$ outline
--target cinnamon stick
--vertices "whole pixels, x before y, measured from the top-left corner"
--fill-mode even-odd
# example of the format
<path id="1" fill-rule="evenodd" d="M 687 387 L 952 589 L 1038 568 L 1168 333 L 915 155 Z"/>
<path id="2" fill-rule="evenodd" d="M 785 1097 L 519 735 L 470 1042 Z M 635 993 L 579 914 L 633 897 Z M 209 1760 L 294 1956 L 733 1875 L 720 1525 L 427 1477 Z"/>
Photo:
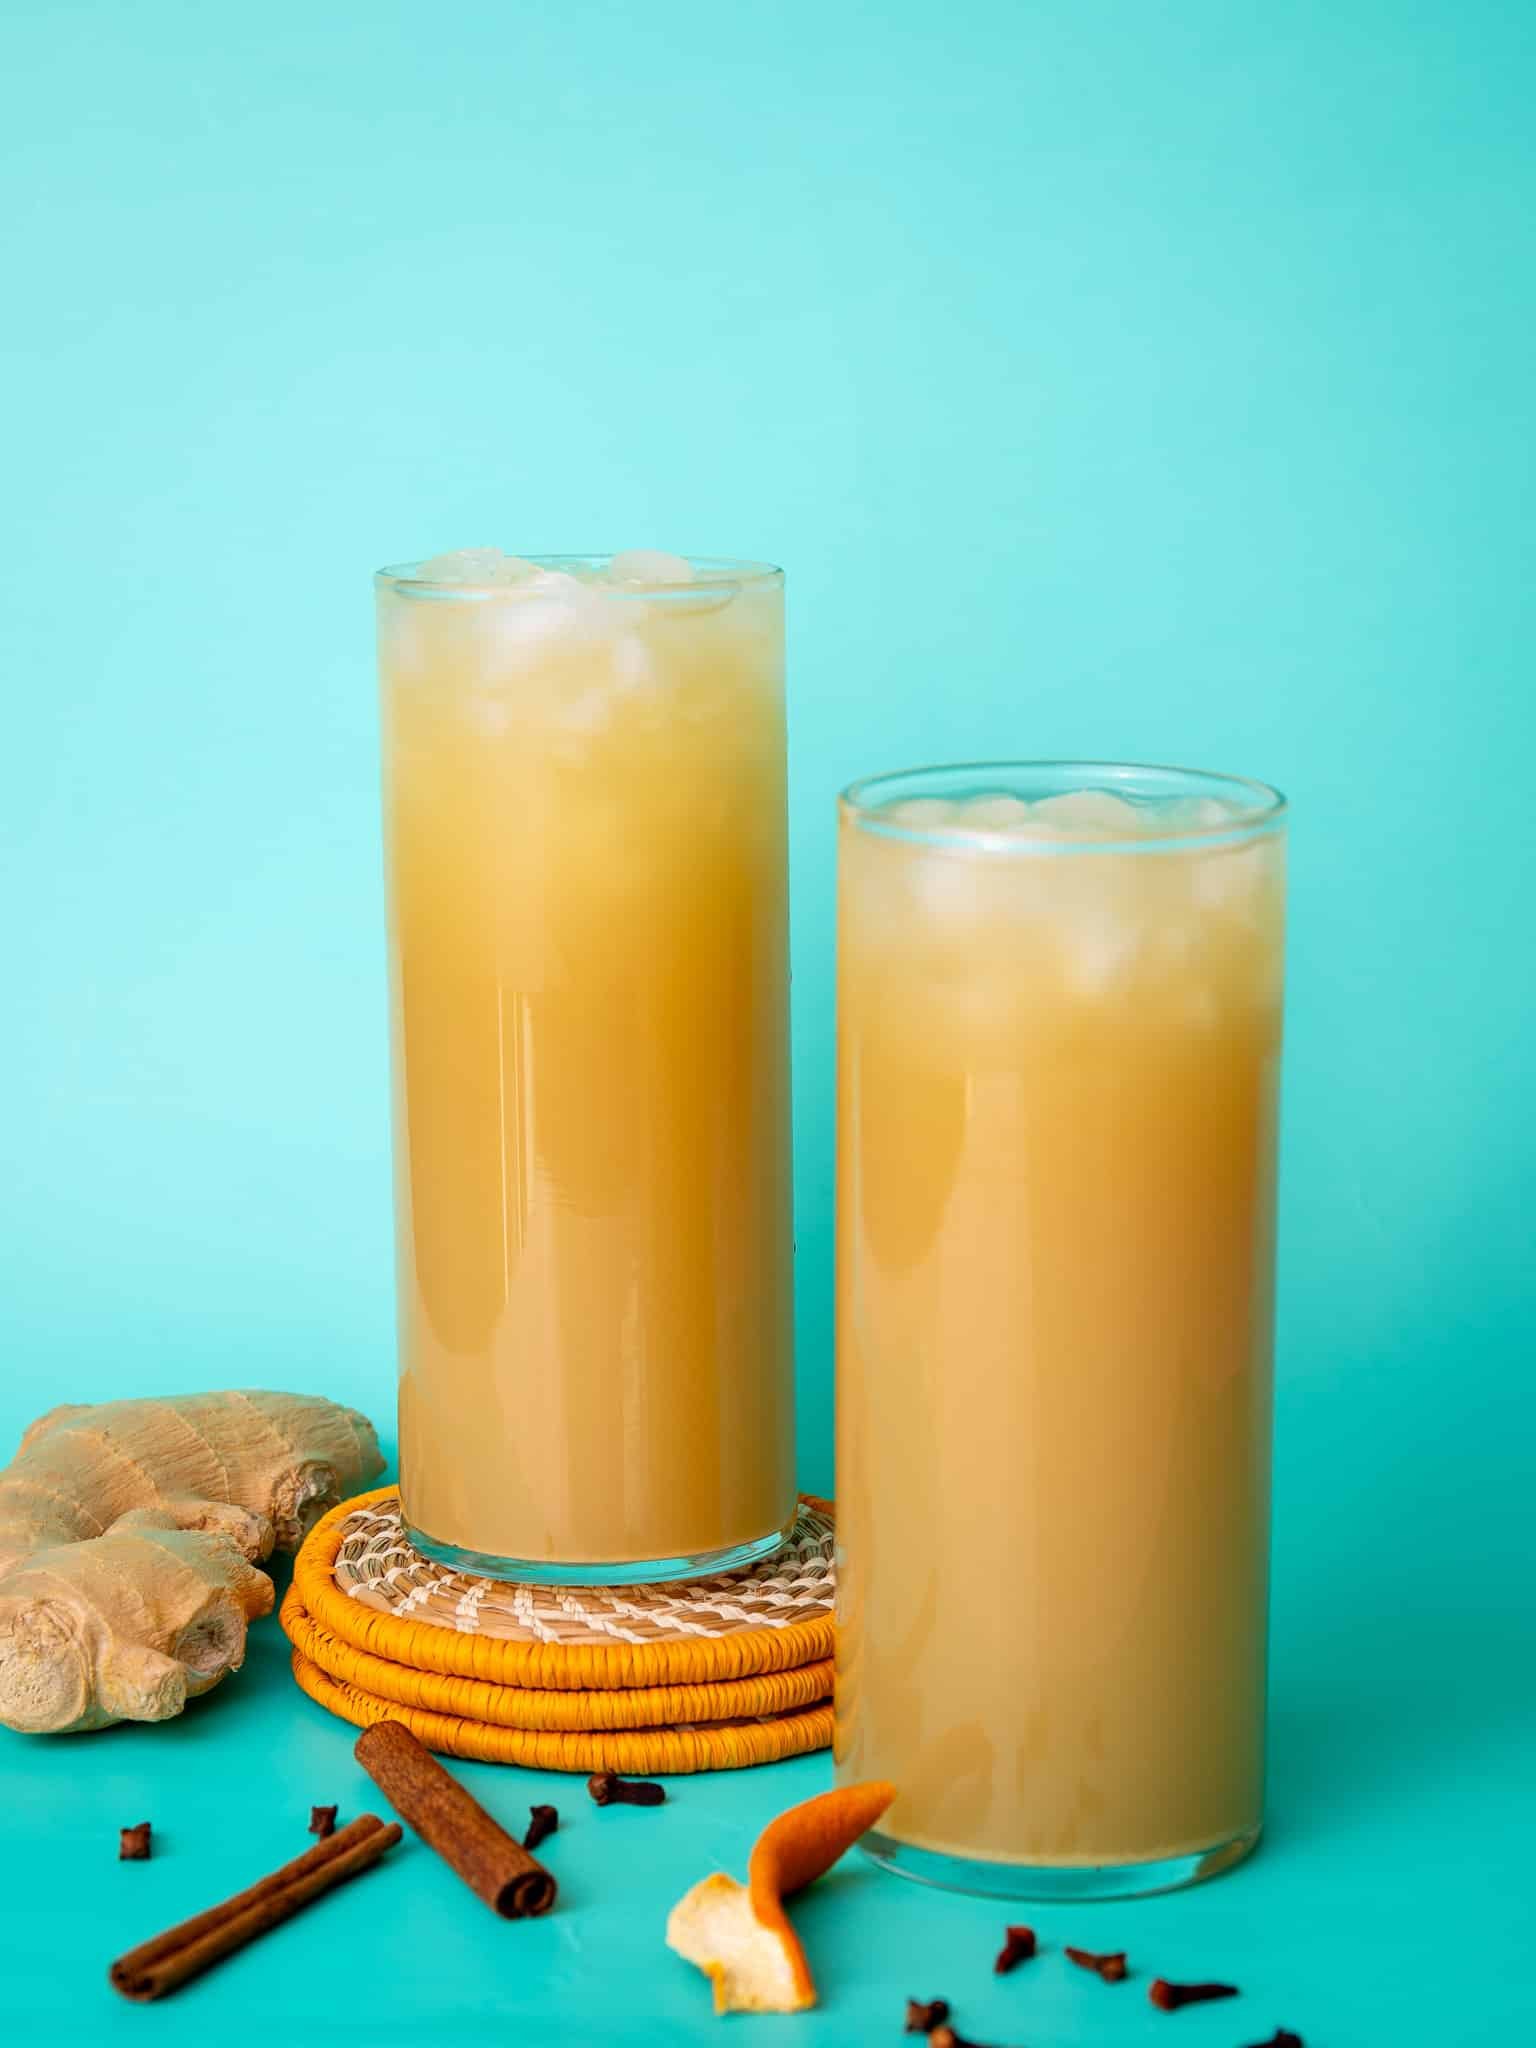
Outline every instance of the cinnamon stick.
<path id="1" fill-rule="evenodd" d="M 401 1838 L 402 1829 L 369 1813 L 242 1892 L 129 1951 L 110 1966 L 109 1978 L 114 1988 L 131 2000 L 145 2002 L 162 1997 L 282 1922 L 319 1897 L 371 1865 Z"/>
<path id="2" fill-rule="evenodd" d="M 366 1729 L 356 1742 L 354 1755 L 395 1809 L 497 1914 L 510 1919 L 543 1914 L 554 1904 L 557 1888 L 553 1875 L 497 1823 L 401 1723 L 385 1719 Z"/>

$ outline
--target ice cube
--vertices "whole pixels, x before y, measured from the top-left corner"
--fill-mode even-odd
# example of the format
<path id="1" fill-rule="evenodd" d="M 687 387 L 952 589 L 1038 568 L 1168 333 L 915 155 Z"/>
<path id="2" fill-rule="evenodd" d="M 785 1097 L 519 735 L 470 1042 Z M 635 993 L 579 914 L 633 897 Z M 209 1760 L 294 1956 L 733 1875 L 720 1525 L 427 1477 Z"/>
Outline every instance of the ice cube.
<path id="1" fill-rule="evenodd" d="M 1055 831 L 1049 820 L 1040 820 L 1035 810 L 1024 800 L 1007 793 L 971 799 L 958 808 L 956 822 L 966 829 L 1032 837 L 1055 836 Z"/>
<path id="2" fill-rule="evenodd" d="M 677 555 L 650 549 L 631 549 L 614 554 L 607 566 L 606 575 L 610 582 L 625 586 L 669 586 L 690 584 L 695 580 L 694 568 L 686 559 Z"/>
<path id="3" fill-rule="evenodd" d="M 644 638 L 637 633 L 624 633 L 619 636 L 612 649 L 612 670 L 616 688 L 628 694 L 652 688 L 656 681 L 656 672 L 649 648 Z"/>
<path id="4" fill-rule="evenodd" d="M 944 926 L 951 937 L 961 938 L 986 911 L 982 865 L 963 853 L 934 849 L 912 859 L 908 868 L 908 883 L 919 914 Z"/>
<path id="5" fill-rule="evenodd" d="M 878 815 L 883 820 L 913 830 L 940 830 L 953 825 L 956 820 L 955 807 L 946 800 L 939 798 L 913 798 L 882 807 Z"/>
<path id="6" fill-rule="evenodd" d="M 1134 914 L 1119 914 L 1107 904 L 1075 910 L 1064 918 L 1068 967 L 1074 986 L 1082 993 L 1096 996 L 1105 992 L 1129 969 L 1139 951 L 1141 935 Z"/>
<path id="7" fill-rule="evenodd" d="M 1264 871 L 1265 849 L 1262 844 L 1218 845 L 1191 855 L 1192 892 L 1195 902 L 1203 908 L 1224 911 L 1246 911 L 1256 902 Z"/>
<path id="8" fill-rule="evenodd" d="M 575 573 L 530 565 L 530 575 L 524 587 L 530 597 L 561 601 L 571 608 L 581 610 L 594 617 L 598 614 L 600 603 L 588 582 Z"/>
<path id="9" fill-rule="evenodd" d="M 421 564 L 414 580 L 469 588 L 499 588 L 519 584 L 539 573 L 532 564 L 492 546 L 456 550 L 433 557 Z"/>
<path id="10" fill-rule="evenodd" d="M 878 813 L 883 820 L 915 831 L 968 833 L 983 832 L 1038 838 L 1062 836 L 1046 821 L 1037 820 L 1033 808 L 1023 800 L 1006 794 L 974 799 L 909 798 L 885 807 Z"/>
<path id="11" fill-rule="evenodd" d="M 1177 798 L 1161 805 L 1152 813 L 1159 831 L 1201 834 L 1218 831 L 1229 824 L 1236 814 L 1236 807 L 1219 799 L 1210 797 Z"/>
<path id="12" fill-rule="evenodd" d="M 657 692 L 657 672 L 644 639 L 635 634 L 623 633 L 589 642 L 587 655 L 571 673 L 576 687 L 551 697 L 547 712 L 554 724 L 569 734 L 594 734 L 606 728 L 624 706 L 626 716 L 645 715 L 647 697 Z"/>
<path id="13" fill-rule="evenodd" d="M 563 571 L 534 569 L 515 584 L 506 585 L 506 594 L 477 608 L 476 622 L 486 657 L 495 667 L 520 668 L 533 661 L 541 661 L 563 642 L 575 653 L 604 636 L 605 600 L 575 577 Z"/>
<path id="14" fill-rule="evenodd" d="M 1141 836 L 1144 830 L 1142 815 L 1135 806 L 1105 790 L 1081 789 L 1041 798 L 1031 807 L 1034 820 L 1044 821 L 1070 838 L 1088 840 L 1119 840 Z"/>

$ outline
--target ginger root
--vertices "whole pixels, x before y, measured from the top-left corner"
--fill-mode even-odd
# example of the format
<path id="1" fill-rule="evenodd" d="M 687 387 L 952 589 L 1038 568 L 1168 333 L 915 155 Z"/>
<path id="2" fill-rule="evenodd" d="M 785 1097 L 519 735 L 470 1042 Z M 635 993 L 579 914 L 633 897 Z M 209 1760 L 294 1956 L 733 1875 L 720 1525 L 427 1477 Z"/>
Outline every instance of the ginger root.
<path id="1" fill-rule="evenodd" d="M 28 1428 L 14 1462 L 0 1474 L 0 1725 L 31 1734 L 97 1729 L 120 1720 L 167 1720 L 242 1663 L 248 1622 L 273 1607 L 273 1583 L 255 1566 L 276 1548 L 293 1552 L 322 1513 L 375 1478 L 384 1467 L 373 1428 L 361 1414 L 316 1397 L 266 1392 L 228 1392 L 56 1408 Z"/>

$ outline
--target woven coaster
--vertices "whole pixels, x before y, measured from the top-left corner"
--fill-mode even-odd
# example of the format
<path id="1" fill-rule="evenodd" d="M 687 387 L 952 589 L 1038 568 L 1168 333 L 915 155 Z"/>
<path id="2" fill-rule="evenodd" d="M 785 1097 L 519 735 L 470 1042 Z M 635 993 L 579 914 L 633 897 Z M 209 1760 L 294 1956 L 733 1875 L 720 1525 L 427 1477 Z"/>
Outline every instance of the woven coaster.
<path id="1" fill-rule="evenodd" d="M 294 1561 L 294 1600 L 313 1624 L 339 1643 L 413 1671 L 526 1688 L 570 1692 L 715 1684 L 822 1663 L 832 1655 L 833 1532 L 831 1504 L 806 1495 L 785 1547 L 756 1567 L 699 1581 L 617 1589 L 531 1586 L 471 1577 L 421 1556 L 405 1539 L 396 1489 L 385 1488 L 338 1505 L 317 1524 Z"/>
<path id="2" fill-rule="evenodd" d="M 826 1748 L 832 1739 L 833 1709 L 827 1704 L 788 1714 L 701 1725 L 619 1731 L 545 1732 L 488 1726 L 475 1721 L 378 1700 L 350 1685 L 336 1683 L 296 1649 L 292 1659 L 295 1679 L 309 1697 L 338 1717 L 362 1728 L 384 1718 L 402 1721 L 428 1748 L 459 1758 L 512 1763 L 535 1769 L 584 1773 L 607 1769 L 636 1774 L 673 1774 L 746 1767 Z"/>
<path id="3" fill-rule="evenodd" d="M 290 1588 L 279 1617 L 294 1649 L 331 1681 L 384 1703 L 416 1708 L 504 1728 L 584 1733 L 665 1727 L 777 1715 L 828 1701 L 833 1691 L 833 1662 L 825 1658 L 790 1671 L 762 1673 L 716 1683 L 574 1691 L 512 1686 L 416 1669 L 355 1648 L 317 1624 Z"/>
<path id="4" fill-rule="evenodd" d="M 421 1556 L 405 1538 L 396 1489 L 386 1488 L 342 1504 L 318 1523 L 300 1552 L 280 1619 L 294 1647 L 293 1670 L 301 1689 L 332 1713 L 361 1727 L 383 1718 L 401 1719 L 430 1747 L 455 1756 L 553 1769 L 682 1772 L 745 1766 L 819 1749 L 831 1741 L 833 1532 L 831 1504 L 805 1496 L 789 1539 L 773 1558 L 744 1571 L 698 1581 L 617 1589 L 531 1586 L 470 1577 Z"/>

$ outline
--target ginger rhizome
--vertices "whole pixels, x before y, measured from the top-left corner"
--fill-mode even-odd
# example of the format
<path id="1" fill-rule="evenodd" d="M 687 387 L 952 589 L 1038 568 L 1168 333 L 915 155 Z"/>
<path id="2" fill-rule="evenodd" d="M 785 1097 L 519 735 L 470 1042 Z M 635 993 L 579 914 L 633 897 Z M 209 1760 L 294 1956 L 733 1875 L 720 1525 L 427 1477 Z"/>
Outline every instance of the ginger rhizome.
<path id="1" fill-rule="evenodd" d="M 317 1397 L 265 1392 L 228 1392 L 56 1408 L 29 1427 L 15 1460 L 0 1475 L 0 1724 L 27 1733 L 61 1733 L 100 1728 L 117 1721 L 168 1719 L 242 1663 L 248 1622 L 273 1607 L 273 1583 L 257 1567 L 275 1548 L 293 1552 L 320 1515 L 376 1477 L 384 1466 L 373 1428 L 361 1414 Z"/>

